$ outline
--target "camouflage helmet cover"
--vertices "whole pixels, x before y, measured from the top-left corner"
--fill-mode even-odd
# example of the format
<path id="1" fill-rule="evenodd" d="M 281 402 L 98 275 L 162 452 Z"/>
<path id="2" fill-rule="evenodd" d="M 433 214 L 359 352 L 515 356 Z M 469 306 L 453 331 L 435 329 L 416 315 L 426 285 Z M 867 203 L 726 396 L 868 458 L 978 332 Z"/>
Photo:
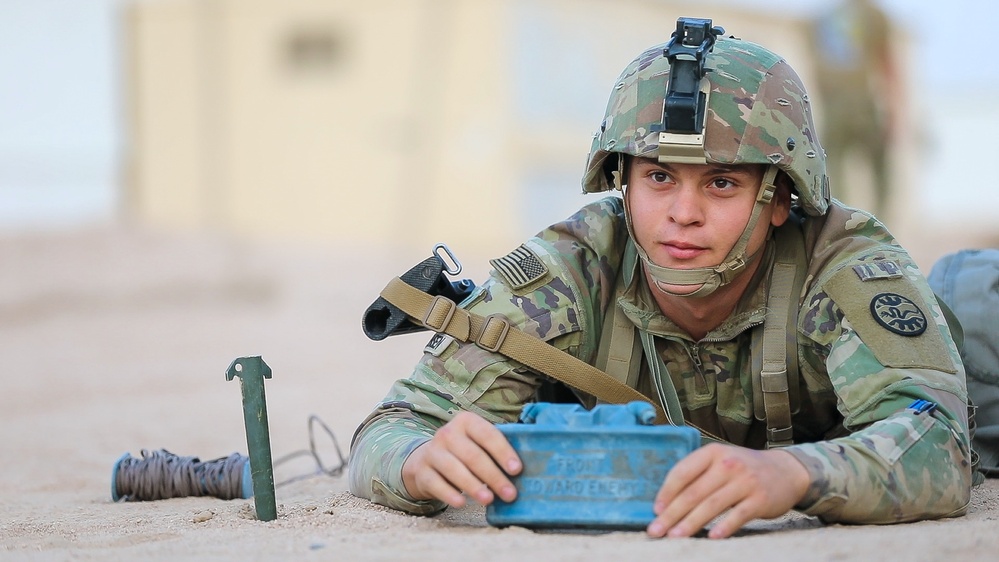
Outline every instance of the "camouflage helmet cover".
<path id="1" fill-rule="evenodd" d="M 820 215 L 825 213 L 829 203 L 829 189 L 825 166 L 825 154 L 817 139 L 807 94 L 799 77 L 781 57 L 760 46 L 744 40 L 719 37 L 706 61 L 709 91 L 704 131 L 705 162 L 721 164 L 773 164 L 787 173 L 794 182 L 800 203 L 807 214 Z M 652 126 L 663 122 L 663 106 L 670 69 L 669 61 L 664 55 L 665 43 L 650 48 L 629 64 L 617 81 L 609 100 L 604 121 L 594 137 L 583 182 L 583 191 L 589 193 L 605 191 L 615 187 L 605 164 L 611 153 L 657 158 L 659 135 Z"/>

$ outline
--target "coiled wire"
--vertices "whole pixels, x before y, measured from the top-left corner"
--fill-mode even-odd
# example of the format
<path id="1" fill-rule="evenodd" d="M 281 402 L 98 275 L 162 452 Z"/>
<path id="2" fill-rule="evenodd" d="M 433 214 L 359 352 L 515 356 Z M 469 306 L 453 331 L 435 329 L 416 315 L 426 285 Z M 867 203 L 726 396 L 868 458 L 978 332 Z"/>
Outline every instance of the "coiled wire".
<path id="1" fill-rule="evenodd" d="M 126 453 L 115 465 L 112 497 L 117 501 L 147 501 L 190 496 L 212 496 L 227 500 L 243 498 L 243 477 L 249 457 L 237 453 L 204 462 L 195 456 L 179 456 L 165 449 L 150 451 L 143 448 L 140 459 Z M 274 467 L 300 456 L 312 456 L 317 468 L 311 472 L 292 477 L 276 484 L 278 486 L 324 474 L 333 477 L 341 475 L 347 463 L 334 434 L 324 422 L 314 414 L 308 418 L 309 448 L 287 454 L 273 462 Z M 318 453 L 315 436 L 315 425 L 320 425 L 332 441 L 339 463 L 332 467 L 327 467 Z"/>
<path id="2" fill-rule="evenodd" d="M 196 456 L 179 456 L 165 449 L 150 451 L 143 449 L 141 460 L 128 455 L 120 460 L 117 468 L 115 483 L 117 495 L 121 500 L 128 501 L 156 500 L 176 497 L 195 496 L 212 496 L 224 499 L 242 498 L 242 476 L 245 464 L 249 462 L 249 458 L 238 453 L 203 462 Z"/>

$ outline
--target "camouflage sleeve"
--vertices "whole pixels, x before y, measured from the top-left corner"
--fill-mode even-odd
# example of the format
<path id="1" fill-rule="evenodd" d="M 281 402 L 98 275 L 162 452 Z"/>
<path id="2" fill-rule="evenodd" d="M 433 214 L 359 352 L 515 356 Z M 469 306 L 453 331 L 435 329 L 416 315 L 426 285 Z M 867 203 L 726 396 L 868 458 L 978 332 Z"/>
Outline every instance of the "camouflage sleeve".
<path id="1" fill-rule="evenodd" d="M 499 354 L 487 351 L 472 343 L 463 343 L 445 335 L 434 335 L 425 349 L 424 355 L 409 378 L 397 381 L 383 401 L 356 432 L 352 445 L 349 470 L 351 492 L 386 506 L 417 514 L 433 513 L 445 507 L 441 502 L 417 502 L 408 495 L 402 482 L 401 469 L 410 453 L 433 436 L 434 431 L 462 411 L 474 412 L 492 423 L 516 422 L 523 404 L 531 400 L 540 382 L 540 377 L 518 363 Z M 486 316 L 503 308 L 494 303 L 506 290 L 502 284 L 488 283 L 474 294 L 469 310 Z M 550 343 L 571 352 L 578 337 L 578 328 Z M 509 309 L 505 313 L 515 326 L 525 330 L 523 315 L 517 323 L 515 310 Z"/>
<path id="2" fill-rule="evenodd" d="M 830 522 L 873 523 L 893 523 L 958 515 L 964 512 L 970 499 L 970 456 L 965 432 L 966 417 L 958 414 L 967 407 L 955 394 L 914 385 L 907 388 L 896 388 L 894 399 L 887 399 L 879 404 L 878 410 L 892 410 L 892 414 L 848 436 L 828 441 L 797 445 L 787 448 L 809 471 L 813 484 L 797 509 Z M 921 413 L 900 405 L 905 402 L 913 403 L 915 395 L 937 404 L 936 411 Z"/>
<path id="3" fill-rule="evenodd" d="M 354 435 L 349 464 L 350 492 L 386 506 L 417 514 L 433 513 L 445 508 L 442 502 L 416 501 L 408 494 L 402 481 L 402 467 L 411 452 L 432 437 L 434 431 L 462 411 L 471 411 L 494 423 L 515 422 L 524 404 L 532 400 L 543 378 L 510 358 L 441 334 L 434 334 L 410 378 L 397 381 L 384 400 L 362 424 Z M 586 361 L 595 353 L 599 325 L 594 327 L 602 301 L 610 299 L 611 291 L 605 287 L 616 276 L 616 263 L 597 257 L 608 252 L 598 246 L 613 242 L 613 226 L 608 228 L 603 218 L 620 211 L 620 204 L 603 202 L 586 207 L 574 217 L 541 233 L 504 258 L 493 260 L 494 274 L 461 305 L 478 315 L 502 314 L 516 327 Z M 592 232 L 608 237 L 601 242 Z"/>
<path id="4" fill-rule="evenodd" d="M 394 407 L 391 402 L 386 401 L 361 424 L 352 441 L 348 465 L 349 490 L 356 496 L 366 498 L 375 503 L 414 514 L 429 515 L 444 509 L 445 503 L 437 501 L 418 501 L 408 495 L 402 480 L 402 466 L 412 451 L 430 439 L 437 424 L 416 414 L 406 407 Z"/>
<path id="5" fill-rule="evenodd" d="M 894 523 L 962 514 L 969 502 L 971 477 L 965 378 L 960 357 L 937 302 L 913 264 L 905 265 L 874 281 L 863 281 L 865 265 L 842 268 L 811 300 L 814 310 L 822 311 L 809 322 L 818 327 L 828 351 L 825 362 L 846 427 L 852 434 L 831 440 L 791 446 L 786 449 L 803 463 L 811 475 L 812 485 L 797 509 L 829 521 L 861 523 Z M 933 403 L 928 411 L 918 407 L 917 399 Z"/>

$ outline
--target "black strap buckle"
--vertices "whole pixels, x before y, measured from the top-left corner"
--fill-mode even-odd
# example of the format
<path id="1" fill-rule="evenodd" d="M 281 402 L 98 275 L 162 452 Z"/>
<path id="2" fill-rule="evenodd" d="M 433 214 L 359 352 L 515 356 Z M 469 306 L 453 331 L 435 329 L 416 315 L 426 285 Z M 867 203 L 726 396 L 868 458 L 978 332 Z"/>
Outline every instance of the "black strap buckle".
<path id="1" fill-rule="evenodd" d="M 767 448 L 769 449 L 783 447 L 793 445 L 793 429 L 790 427 L 782 427 L 778 428 L 767 428 Z"/>

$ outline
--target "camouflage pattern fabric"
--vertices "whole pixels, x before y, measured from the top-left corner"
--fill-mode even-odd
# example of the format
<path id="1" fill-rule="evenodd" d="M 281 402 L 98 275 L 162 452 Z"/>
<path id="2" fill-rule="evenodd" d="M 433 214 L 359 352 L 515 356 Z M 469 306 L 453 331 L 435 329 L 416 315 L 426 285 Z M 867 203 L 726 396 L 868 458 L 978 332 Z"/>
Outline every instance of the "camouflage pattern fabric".
<path id="1" fill-rule="evenodd" d="M 793 416 L 795 444 L 785 449 L 805 464 L 814 482 L 798 509 L 828 521 L 887 523 L 961 514 L 970 500 L 970 463 L 964 369 L 939 307 L 917 267 L 876 218 L 833 201 L 828 214 L 803 220 L 809 265 L 797 330 L 801 396 Z M 652 334 L 679 395 L 686 420 L 737 445 L 763 448 L 765 423 L 754 416 L 750 350 L 751 332 L 763 328 L 767 276 L 758 273 L 731 317 L 700 341 L 693 341 L 656 308 L 643 274 L 616 299 L 622 274 L 621 258 L 629 241 L 621 199 L 611 197 L 585 207 L 569 219 L 547 229 L 521 246 L 538 257 L 549 273 L 537 282 L 516 289 L 497 271 L 461 305 L 481 315 L 503 313 L 516 326 L 585 361 L 595 360 L 606 306 L 622 306 L 636 326 Z M 473 345 L 450 341 L 447 346 L 430 344 L 409 378 L 400 380 L 354 434 L 349 466 L 350 490 L 356 495 L 409 513 L 429 514 L 444 508 L 443 502 L 412 500 L 402 483 L 401 468 L 408 455 L 462 409 L 474 412 L 495 423 L 515 421 L 523 405 L 531 400 L 544 378 L 514 361 Z M 912 304 L 907 313 L 888 314 L 872 321 L 877 309 L 855 295 L 901 294 Z M 652 377 L 644 363 L 636 389 L 653 399 Z M 908 407 L 917 399 L 931 401 L 937 408 L 922 413 Z"/>

